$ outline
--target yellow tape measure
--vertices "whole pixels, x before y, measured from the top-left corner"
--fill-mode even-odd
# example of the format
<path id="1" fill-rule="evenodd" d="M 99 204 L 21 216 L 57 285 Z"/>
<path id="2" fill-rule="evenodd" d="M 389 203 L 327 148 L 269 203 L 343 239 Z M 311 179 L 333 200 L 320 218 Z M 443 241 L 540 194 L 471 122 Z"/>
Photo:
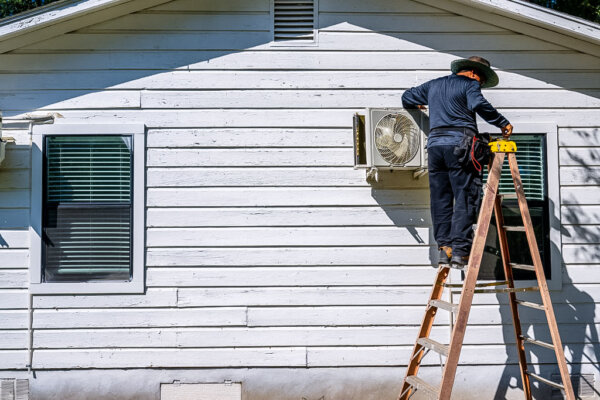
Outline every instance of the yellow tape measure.
<path id="1" fill-rule="evenodd" d="M 496 153 L 516 153 L 517 151 L 517 147 L 515 142 L 513 141 L 506 140 L 502 139 L 495 141 L 489 143 L 490 148 L 491 152 Z"/>

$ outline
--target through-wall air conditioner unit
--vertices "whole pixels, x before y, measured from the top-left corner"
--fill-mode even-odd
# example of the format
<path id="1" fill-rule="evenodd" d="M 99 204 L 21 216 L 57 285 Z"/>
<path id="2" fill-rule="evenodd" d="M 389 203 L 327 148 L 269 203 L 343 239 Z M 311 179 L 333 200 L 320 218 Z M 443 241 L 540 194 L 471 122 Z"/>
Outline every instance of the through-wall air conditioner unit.
<path id="1" fill-rule="evenodd" d="M 410 110 L 399 108 L 367 108 L 363 115 L 357 113 L 354 118 L 354 135 L 355 167 L 368 169 L 368 180 L 378 180 L 378 170 L 408 170 L 413 171 L 413 176 L 417 178 L 427 173 L 427 155 L 425 150 L 426 138 L 429 128 L 429 119 L 427 113 L 421 110 Z"/>

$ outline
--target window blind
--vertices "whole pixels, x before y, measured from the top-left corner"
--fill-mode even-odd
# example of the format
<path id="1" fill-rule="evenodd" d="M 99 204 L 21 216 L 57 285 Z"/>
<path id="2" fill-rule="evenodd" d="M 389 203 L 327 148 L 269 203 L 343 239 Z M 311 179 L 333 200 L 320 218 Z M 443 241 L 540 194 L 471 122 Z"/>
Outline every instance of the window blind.
<path id="1" fill-rule="evenodd" d="M 528 200 L 544 200 L 546 195 L 545 174 L 545 154 L 544 137 L 541 135 L 515 135 L 510 138 L 517 143 L 517 160 L 525 193 Z M 515 192 L 514 186 L 507 158 L 503 166 L 498 190 L 500 194 L 506 194 Z M 487 170 L 485 170 L 484 177 L 484 182 L 487 182 Z"/>
<path id="2" fill-rule="evenodd" d="M 517 143 L 517 160 L 526 196 L 533 227 L 545 272 L 547 279 L 552 279 L 551 272 L 548 209 L 548 199 L 546 195 L 546 166 L 545 139 L 543 135 L 515 135 L 510 138 Z M 486 279 L 501 280 L 505 279 L 503 267 L 500 257 L 500 246 L 497 235 L 495 218 L 493 218 L 487 237 L 495 237 L 494 246 L 490 242 L 486 248 L 479 275 L 479 279 Z M 533 265 L 526 236 L 518 232 L 507 232 L 508 246 L 511 250 L 511 261 L 520 264 Z M 519 226 L 523 224 L 520 210 L 516 199 L 504 199 L 502 203 L 502 209 L 505 225 Z M 515 192 L 514 186 L 507 159 L 503 165 L 499 188 L 499 194 L 509 194 Z M 526 271 L 516 270 L 512 273 L 515 280 L 530 279 L 535 279 L 535 273 Z M 487 170 L 484 177 L 484 183 L 487 179 Z"/>
<path id="3" fill-rule="evenodd" d="M 46 136 L 45 145 L 44 236 L 44 276 L 47 281 L 127 280 L 131 277 L 132 221 L 132 162 L 131 137 L 113 135 L 83 136 L 61 136 Z"/>
<path id="4" fill-rule="evenodd" d="M 287 41 L 291 40 L 314 41 L 315 17 L 315 4 L 314 0 L 274 0 L 274 41 Z"/>

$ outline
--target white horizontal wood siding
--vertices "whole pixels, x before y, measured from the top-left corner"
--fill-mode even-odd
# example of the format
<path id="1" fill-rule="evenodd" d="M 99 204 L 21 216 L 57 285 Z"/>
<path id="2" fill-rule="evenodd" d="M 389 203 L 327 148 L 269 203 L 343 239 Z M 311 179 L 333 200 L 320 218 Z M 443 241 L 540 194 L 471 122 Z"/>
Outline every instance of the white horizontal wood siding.
<path id="1" fill-rule="evenodd" d="M 563 273 L 563 284 L 570 288 L 572 299 L 583 303 L 573 306 L 574 318 L 585 320 L 586 327 L 581 327 L 578 333 L 574 331 L 575 337 L 584 342 L 587 332 L 597 341 L 600 327 L 597 320 L 600 300 L 596 294 L 600 285 L 598 274 L 600 264 L 600 123 L 580 127 L 576 124 L 559 129 L 559 147 L 561 198 L 561 221 L 562 255 L 565 266 Z M 575 344 L 574 363 L 585 359 L 590 348 L 598 348 L 597 344 Z M 599 352 L 595 351 L 596 365 L 598 363 Z"/>
<path id="2" fill-rule="evenodd" d="M 518 129 L 521 122 L 559 125 L 560 157 L 563 257 L 566 265 L 561 292 L 552 293 L 563 340 L 574 352 L 570 360 L 587 368 L 598 362 L 598 338 L 589 334 L 600 329 L 600 195 L 600 132 L 589 126 L 599 126 L 600 96 L 599 59 L 568 48 L 411 0 L 319 0 L 319 46 L 307 48 L 270 47 L 269 0 L 240 1 L 176 0 L 150 9 L 111 20 L 0 55 L 0 107 L 7 116 L 39 109 L 62 114 L 56 123 L 144 123 L 147 127 L 146 295 L 122 296 L 34 296 L 34 369 L 127 368 L 184 368 L 405 366 L 435 270 L 430 266 L 436 252 L 430 229 L 428 181 L 414 181 L 408 173 L 396 173 L 380 188 L 367 185 L 363 171 L 353 170 L 351 116 L 366 106 L 397 107 L 404 89 L 447 73 L 451 60 L 479 54 L 499 68 L 500 85 L 484 93 Z M 0 170 L 0 235 L 8 243 L 0 248 L 0 335 L 0 369 L 24 368 L 26 339 L 27 225 L 29 148 L 25 145 L 11 148 Z M 502 365 L 516 362 L 512 332 L 505 298 L 483 295 L 476 298 L 461 360 L 463 364 Z M 544 339 L 542 315 L 524 311 L 525 327 Z M 441 314 L 434 332 L 442 340 L 448 340 L 448 317 Z M 534 361 L 551 362 L 547 352 L 531 351 Z"/>
<path id="3" fill-rule="evenodd" d="M 29 132 L 25 130 L 13 130 L 13 124 L 4 122 L 3 137 L 14 137 L 17 142 L 6 144 L 6 157 L 0 165 L 0 338 L 0 369 L 24 369 L 27 363 L 28 327 L 27 309 L 28 305 L 29 228 L 30 185 L 30 145 Z"/>
<path id="4" fill-rule="evenodd" d="M 599 280 L 595 272 L 600 265 L 600 157 L 600 126 L 595 127 L 574 127 L 559 129 L 559 144 L 561 191 L 561 211 L 563 250 L 563 257 L 568 266 L 572 265 L 581 268 L 587 268 L 590 272 L 590 280 L 595 283 Z M 571 279 L 567 275 L 564 279 Z"/>

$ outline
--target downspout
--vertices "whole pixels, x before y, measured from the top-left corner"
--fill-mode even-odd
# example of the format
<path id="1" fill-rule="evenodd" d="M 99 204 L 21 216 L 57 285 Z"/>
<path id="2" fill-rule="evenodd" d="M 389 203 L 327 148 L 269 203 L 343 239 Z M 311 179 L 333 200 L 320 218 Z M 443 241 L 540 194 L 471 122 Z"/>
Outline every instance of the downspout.
<path id="1" fill-rule="evenodd" d="M 48 113 L 44 114 L 25 114 L 9 118 L 2 119 L 2 121 L 11 123 L 27 123 L 29 135 L 32 135 L 33 126 L 37 124 L 53 124 L 56 118 L 62 118 L 62 115 L 55 113 Z M 27 349 L 28 353 L 28 360 L 26 366 L 28 373 L 33 373 L 35 379 L 35 372 L 33 369 L 33 342 L 34 338 L 33 319 L 33 313 L 34 309 L 33 300 L 33 295 L 28 289 L 28 321 L 27 325 L 28 333 L 28 345 Z M 22 128 L 12 128 L 12 130 L 22 130 Z M 11 131 L 11 128 L 6 129 Z"/>
<path id="2" fill-rule="evenodd" d="M 28 362 L 26 366 L 29 374 L 33 373 L 33 377 L 35 378 L 35 373 L 32 368 L 33 362 L 33 341 L 34 337 L 33 322 L 33 295 L 30 291 L 28 294 Z"/>
<path id="3" fill-rule="evenodd" d="M 0 164 L 1 164 L 5 157 L 5 150 L 7 143 L 12 142 L 14 143 L 14 138 L 10 137 L 2 137 L 1 129 L 2 127 L 2 113 L 0 110 Z"/>

